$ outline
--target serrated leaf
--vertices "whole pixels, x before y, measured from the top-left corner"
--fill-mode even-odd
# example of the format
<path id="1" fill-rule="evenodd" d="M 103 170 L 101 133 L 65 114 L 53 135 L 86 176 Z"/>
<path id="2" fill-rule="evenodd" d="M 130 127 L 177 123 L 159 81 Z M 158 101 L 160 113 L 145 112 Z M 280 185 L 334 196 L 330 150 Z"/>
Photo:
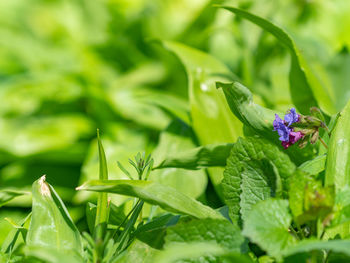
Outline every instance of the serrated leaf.
<path id="1" fill-rule="evenodd" d="M 261 200 L 263 200 L 275 195 L 281 191 L 285 194 L 288 187 L 288 178 L 292 175 L 296 168 L 290 160 L 288 156 L 267 140 L 255 137 L 249 137 L 244 139 L 240 138 L 233 147 L 224 172 L 224 179 L 222 183 L 224 191 L 225 201 L 229 208 L 229 213 L 232 220 L 238 222 L 244 217 L 254 204 Z"/>
<path id="2" fill-rule="evenodd" d="M 202 204 L 194 199 L 189 197 L 170 187 L 159 184 L 155 182 L 136 180 L 132 181 L 128 180 L 108 180 L 104 181 L 96 180 L 86 182 L 85 184 L 77 188 L 77 190 L 93 191 L 100 192 L 105 192 L 137 197 L 151 204 L 158 205 L 162 208 L 168 211 L 183 214 L 190 215 L 197 218 L 223 218 L 220 214 L 209 207 Z"/>
<path id="3" fill-rule="evenodd" d="M 291 53 L 291 65 L 289 78 L 290 84 L 290 90 L 293 102 L 301 113 L 306 114 L 308 113 L 311 107 L 319 105 L 321 109 L 329 115 L 336 113 L 336 110 L 333 99 L 333 94 L 329 92 L 328 88 L 324 86 L 318 78 L 313 74 L 292 38 L 282 29 L 267 20 L 243 10 L 234 7 L 222 6 L 224 8 L 234 13 L 238 16 L 248 20 L 275 36 L 281 44 L 285 45 Z"/>
<path id="4" fill-rule="evenodd" d="M 154 263 L 161 263 L 184 262 L 185 259 L 187 263 L 188 261 L 186 260 L 199 258 L 203 259 L 203 256 L 212 255 L 222 258 L 220 262 L 227 263 L 231 262 L 240 263 L 252 263 L 252 260 L 248 257 L 239 253 L 231 252 L 214 243 L 210 242 L 194 242 L 192 243 L 174 243 L 170 245 L 164 250 L 157 253 L 154 258 Z"/>
<path id="5" fill-rule="evenodd" d="M 292 221 L 292 218 L 289 212 L 288 201 L 284 200 L 278 200 L 270 199 L 258 203 L 249 213 L 244 224 L 242 233 L 254 243 L 258 245 L 267 252 L 267 254 L 276 258 L 280 258 L 282 251 L 296 244 L 297 240 L 288 230 Z"/>
<path id="6" fill-rule="evenodd" d="M 349 133 L 350 127 L 350 100 L 340 114 L 334 129 L 331 135 L 327 157 L 327 163 L 325 179 L 325 185 L 335 185 L 337 191 L 339 191 L 346 187 L 350 187 L 350 137 Z"/>
<path id="7" fill-rule="evenodd" d="M 32 216 L 26 239 L 26 243 L 30 246 L 38 246 L 44 248 L 58 250 L 65 253 L 77 254 L 78 255 L 82 253 L 82 246 L 80 233 L 74 224 L 64 204 L 51 185 L 45 182 L 45 175 L 33 183 L 32 190 L 33 201 L 32 208 Z"/>
<path id="8" fill-rule="evenodd" d="M 173 243 L 188 243 L 208 241 L 209 242 L 215 243 L 226 249 L 230 251 L 239 252 L 245 252 L 244 244 L 245 240 L 240 231 L 239 227 L 233 224 L 226 220 L 210 219 L 204 219 L 200 220 L 192 220 L 188 221 L 184 220 L 180 222 L 174 226 L 167 229 L 167 234 L 165 240 L 165 248 Z M 204 258 L 205 262 L 216 262 L 215 257 L 209 255 Z M 199 262 L 204 262 L 203 260 Z"/>

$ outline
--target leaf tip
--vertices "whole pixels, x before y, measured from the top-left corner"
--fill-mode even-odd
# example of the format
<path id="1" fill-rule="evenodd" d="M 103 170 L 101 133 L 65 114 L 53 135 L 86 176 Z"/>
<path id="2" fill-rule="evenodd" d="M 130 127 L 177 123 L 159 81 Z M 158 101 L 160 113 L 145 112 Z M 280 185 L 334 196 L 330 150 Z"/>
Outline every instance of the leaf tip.
<path id="1" fill-rule="evenodd" d="M 49 187 L 46 182 L 46 175 L 43 175 L 39 180 L 38 182 L 40 186 L 40 193 L 44 196 L 51 196 L 51 193 Z"/>

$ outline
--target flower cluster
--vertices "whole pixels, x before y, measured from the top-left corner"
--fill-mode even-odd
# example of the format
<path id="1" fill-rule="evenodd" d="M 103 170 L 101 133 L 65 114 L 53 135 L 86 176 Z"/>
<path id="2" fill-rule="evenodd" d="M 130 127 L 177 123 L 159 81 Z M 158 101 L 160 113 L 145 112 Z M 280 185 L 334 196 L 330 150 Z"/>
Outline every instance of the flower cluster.
<path id="1" fill-rule="evenodd" d="M 301 131 L 295 131 L 293 127 L 290 126 L 294 123 L 298 123 L 300 120 L 300 115 L 296 113 L 296 112 L 295 108 L 291 108 L 284 117 L 284 120 L 281 119 L 278 114 L 275 114 L 275 119 L 273 122 L 274 131 L 277 131 L 279 135 L 279 140 L 282 141 L 282 146 L 286 149 L 290 146 L 294 144 L 305 136 L 304 135 Z"/>

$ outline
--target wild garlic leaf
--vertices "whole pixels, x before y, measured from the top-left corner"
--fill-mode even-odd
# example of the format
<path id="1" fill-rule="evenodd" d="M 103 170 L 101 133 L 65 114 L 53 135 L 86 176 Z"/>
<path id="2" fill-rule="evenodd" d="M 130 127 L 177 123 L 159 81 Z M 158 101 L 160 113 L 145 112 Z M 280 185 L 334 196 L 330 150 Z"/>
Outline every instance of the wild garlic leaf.
<path id="1" fill-rule="evenodd" d="M 243 227 L 243 235 L 249 238 L 251 242 L 256 244 L 268 253 L 267 254 L 276 258 L 281 259 L 282 251 L 296 244 L 298 240 L 289 232 L 289 228 L 292 221 L 292 218 L 289 212 L 288 201 L 275 199 L 270 199 L 258 203 L 248 214 Z"/>
<path id="2" fill-rule="evenodd" d="M 161 41 L 162 45 L 167 49 L 177 55 L 185 67 L 188 79 L 188 95 L 189 99 L 191 120 L 192 127 L 201 145 L 205 145 L 209 144 L 235 142 L 239 136 L 243 135 L 242 123 L 233 115 L 232 115 L 228 106 L 225 102 L 225 98 L 222 91 L 217 91 L 215 87 L 215 82 L 220 80 L 223 81 L 230 81 L 234 77 L 232 73 L 225 64 L 218 60 L 214 57 L 201 51 L 176 42 L 166 41 Z M 222 179 L 223 168 L 208 168 L 209 175 L 219 195 L 221 191 L 219 185 Z"/>
<path id="3" fill-rule="evenodd" d="M 319 105 L 322 110 L 329 115 L 331 115 L 337 112 L 335 106 L 333 93 L 329 92 L 329 89 L 313 74 L 303 56 L 297 47 L 294 41 L 284 30 L 267 20 L 246 11 L 234 7 L 222 6 L 224 8 L 234 13 L 240 17 L 248 20 L 270 33 L 277 38 L 279 42 L 287 47 L 291 53 L 291 64 L 289 78 L 290 86 L 290 90 L 293 102 L 301 113 L 306 114 L 308 113 L 311 107 Z"/>
<path id="4" fill-rule="evenodd" d="M 223 218 L 220 214 L 208 206 L 204 205 L 196 200 L 181 193 L 175 189 L 155 182 L 138 180 L 108 180 L 104 181 L 96 180 L 94 181 L 89 181 L 76 189 L 79 190 L 114 193 L 123 195 L 137 197 L 146 202 L 151 204 L 158 205 L 162 208 L 168 211 L 192 216 L 196 218 Z"/>
<path id="5" fill-rule="evenodd" d="M 64 204 L 53 188 L 45 180 L 45 175 L 33 183 L 32 190 L 33 201 L 32 208 L 32 215 L 30 224 L 27 235 L 26 242 L 29 246 L 40 247 L 44 250 L 49 249 L 58 250 L 62 252 L 77 256 L 81 255 L 82 251 L 82 243 L 80 234 L 73 222 Z"/>
<path id="6" fill-rule="evenodd" d="M 249 137 L 247 138 L 240 138 L 233 147 L 230 155 L 227 161 L 227 165 L 224 172 L 224 179 L 222 183 L 226 203 L 229 208 L 229 214 L 232 220 L 241 222 L 242 217 L 244 218 L 253 205 L 259 201 L 266 199 L 277 194 L 285 195 L 288 187 L 288 179 L 294 172 L 296 168 L 287 155 L 275 145 L 264 139 L 256 137 Z"/>
<path id="7" fill-rule="evenodd" d="M 350 128 L 350 100 L 345 107 L 341 112 L 330 138 L 329 147 L 327 157 L 327 163 L 325 179 L 325 185 L 335 185 L 337 191 L 340 191 L 344 188 L 350 186 L 350 136 L 349 132 Z"/>

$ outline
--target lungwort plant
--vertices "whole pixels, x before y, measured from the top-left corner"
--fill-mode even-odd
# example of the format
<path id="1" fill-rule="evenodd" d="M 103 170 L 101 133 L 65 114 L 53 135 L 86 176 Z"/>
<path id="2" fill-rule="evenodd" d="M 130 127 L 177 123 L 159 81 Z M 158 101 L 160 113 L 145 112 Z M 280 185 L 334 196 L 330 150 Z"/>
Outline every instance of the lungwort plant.
<path id="1" fill-rule="evenodd" d="M 170 52 L 180 60 L 187 75 L 189 105 L 164 93 L 155 93 L 154 99 L 148 89 L 131 87 L 141 79 L 146 83 L 154 81 L 151 75 L 160 68 L 152 66 L 140 71 L 132 72 L 115 85 L 122 88 L 107 90 L 105 95 L 92 90 L 98 82 L 93 75 L 88 98 L 93 98 L 92 109 L 99 109 L 108 120 L 107 131 L 118 136 L 103 139 L 97 132 L 97 152 L 95 142 L 82 168 L 82 181 L 75 194 L 61 199 L 65 192 L 48 183 L 56 178 L 44 175 L 32 183 L 31 192 L 20 189 L 5 188 L 0 191 L 0 206 L 6 206 L 15 200 L 31 197 L 31 208 L 21 220 L 5 217 L 12 230 L 1 245 L 0 262 L 21 262 L 124 263 L 209 262 L 261 263 L 274 262 L 350 262 L 350 94 L 346 83 L 342 83 L 346 74 L 328 76 L 326 70 L 311 64 L 297 42 L 285 31 L 271 22 L 244 9 L 227 6 L 211 6 L 205 8 L 209 15 L 199 16 L 182 36 L 190 42 L 196 42 L 189 33 L 202 25 L 204 17 L 211 19 L 212 10 L 235 15 L 235 30 L 240 30 L 251 23 L 262 31 L 255 59 L 249 52 L 250 46 L 242 31 L 240 42 L 242 60 L 229 68 L 214 56 L 174 41 L 153 41 L 149 43 L 168 57 Z M 290 104 L 281 106 L 268 96 L 270 90 L 262 88 L 273 84 L 273 78 L 264 71 L 272 66 L 259 57 L 262 51 L 266 57 L 271 51 L 270 43 L 278 43 L 278 49 L 289 69 L 285 82 L 289 83 Z M 24 161 L 60 159 L 72 164 L 75 151 L 67 151 L 67 157 L 60 147 L 58 152 L 52 151 L 46 159 L 37 153 Z M 126 165 L 118 158 L 140 146 L 151 150 L 153 156 L 139 153 Z M 129 125 L 126 120 L 137 119 L 134 124 L 146 127 L 147 132 L 133 133 L 133 125 L 123 127 L 110 124 L 114 118 L 117 111 L 122 124 Z M 257 75 L 263 75 L 258 84 L 254 83 L 248 61 L 254 61 Z M 155 130 L 161 130 L 157 146 L 145 143 L 146 137 L 157 137 Z M 121 143 L 116 146 L 115 157 L 111 151 L 114 140 L 125 140 L 121 150 Z M 340 54 L 342 63 L 350 58 L 346 47 Z M 129 105 L 123 103 L 132 96 L 139 100 Z M 100 64 L 91 53 L 85 60 Z M 71 129 L 88 128 L 85 122 Z M 306 11 L 300 15 L 300 22 L 309 15 Z M 231 68 L 240 68 L 238 76 L 232 73 Z M 78 156 L 86 150 L 82 141 Z M 55 176 L 65 180 L 69 177 L 62 173 Z M 99 52 L 103 53 L 107 46 L 99 46 Z M 143 55 L 135 52 L 135 62 Z M 15 165 L 4 171 L 17 171 Z M 91 172 L 98 166 L 98 174 Z M 104 102 L 110 106 L 101 109 Z M 107 75 L 112 72 L 100 70 Z M 149 23 L 157 23 L 150 18 Z M 250 84 L 256 88 L 246 88 Z"/>

